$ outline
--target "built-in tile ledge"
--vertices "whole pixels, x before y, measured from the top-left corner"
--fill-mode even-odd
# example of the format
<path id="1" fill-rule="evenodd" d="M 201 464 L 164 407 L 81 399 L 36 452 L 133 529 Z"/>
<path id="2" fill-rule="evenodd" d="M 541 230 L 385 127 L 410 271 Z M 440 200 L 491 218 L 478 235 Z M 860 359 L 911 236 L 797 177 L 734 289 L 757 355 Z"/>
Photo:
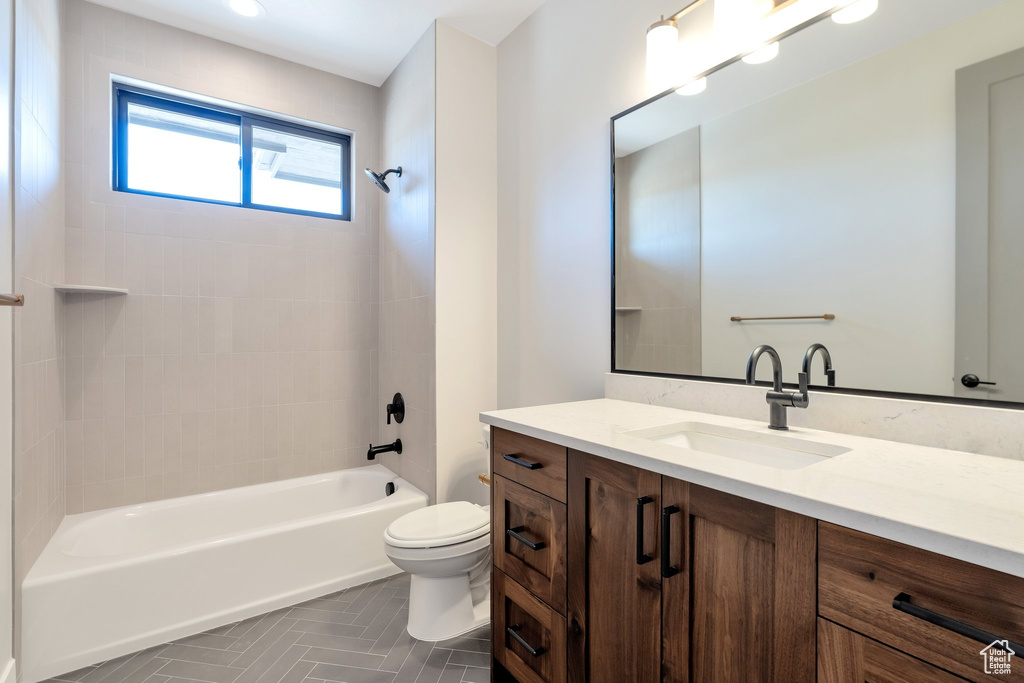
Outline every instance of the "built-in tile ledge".
<path id="1" fill-rule="evenodd" d="M 99 286 L 86 285 L 57 284 L 53 286 L 55 290 L 62 293 L 96 294 L 119 295 L 125 295 L 129 294 L 129 290 L 125 289 Z"/>

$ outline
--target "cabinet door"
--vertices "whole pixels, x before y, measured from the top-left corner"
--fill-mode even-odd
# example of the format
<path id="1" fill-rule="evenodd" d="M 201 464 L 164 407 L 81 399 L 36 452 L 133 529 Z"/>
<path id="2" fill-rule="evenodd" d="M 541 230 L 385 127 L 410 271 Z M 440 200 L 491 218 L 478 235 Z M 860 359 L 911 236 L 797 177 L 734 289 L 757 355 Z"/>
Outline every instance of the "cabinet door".
<path id="1" fill-rule="evenodd" d="M 668 572 L 663 581 L 663 681 L 677 683 L 813 683 L 815 676 L 816 573 L 816 520 L 772 507 L 664 477 L 664 513 L 672 525 L 667 560 L 679 573 Z"/>
<path id="2" fill-rule="evenodd" d="M 824 619 L 818 619 L 818 683 L 963 683 L 963 679 Z"/>
<path id="3" fill-rule="evenodd" d="M 661 607 L 658 542 L 661 490 L 661 475 L 574 451 L 569 454 L 568 487 L 569 557 L 568 625 L 569 629 L 568 667 L 570 683 L 655 683 L 660 677 Z"/>

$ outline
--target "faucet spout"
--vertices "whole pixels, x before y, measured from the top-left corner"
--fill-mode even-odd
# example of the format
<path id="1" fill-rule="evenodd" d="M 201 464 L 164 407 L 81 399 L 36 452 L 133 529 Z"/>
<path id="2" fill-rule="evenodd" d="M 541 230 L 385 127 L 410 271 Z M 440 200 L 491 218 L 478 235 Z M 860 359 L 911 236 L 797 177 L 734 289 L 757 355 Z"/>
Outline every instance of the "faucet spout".
<path id="1" fill-rule="evenodd" d="M 394 452 L 398 454 L 402 454 L 402 444 L 401 439 L 397 439 L 391 444 L 386 444 L 378 446 L 374 446 L 371 444 L 367 452 L 367 460 L 375 460 L 377 455 L 389 452 Z"/>
<path id="2" fill-rule="evenodd" d="M 800 381 L 802 390 L 809 385 L 809 380 L 812 362 L 815 355 L 819 352 L 822 354 L 824 370 L 827 378 L 827 385 L 834 388 L 836 380 L 836 374 L 832 364 L 832 360 L 829 351 L 823 344 L 815 343 L 808 348 L 804 356 L 802 364 L 802 370 L 800 374 Z"/>
<path id="3" fill-rule="evenodd" d="M 782 392 L 782 361 L 777 351 L 772 347 L 768 345 L 760 345 L 753 350 L 748 360 L 746 368 L 746 384 L 753 385 L 757 382 L 755 378 L 757 365 L 762 355 L 767 353 L 771 360 L 773 368 L 773 388 L 775 392 Z"/>
<path id="4" fill-rule="evenodd" d="M 808 393 L 803 389 L 799 392 L 783 391 L 783 375 L 781 358 L 776 350 L 768 345 L 760 345 L 754 349 L 749 358 L 746 367 L 746 383 L 753 386 L 756 381 L 756 371 L 758 362 L 763 354 L 767 354 L 772 361 L 773 371 L 773 390 L 767 393 L 766 400 L 770 407 L 770 417 L 769 428 L 777 430 L 788 430 L 788 422 L 786 409 L 790 407 L 806 408 L 808 404 Z"/>

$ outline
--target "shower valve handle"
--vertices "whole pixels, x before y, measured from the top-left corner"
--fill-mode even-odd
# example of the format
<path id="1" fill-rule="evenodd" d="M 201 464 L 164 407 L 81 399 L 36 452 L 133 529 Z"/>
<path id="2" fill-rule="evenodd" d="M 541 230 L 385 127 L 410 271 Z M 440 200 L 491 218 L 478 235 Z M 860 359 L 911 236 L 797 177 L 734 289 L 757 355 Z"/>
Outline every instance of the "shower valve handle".
<path id="1" fill-rule="evenodd" d="M 396 422 L 400 424 L 404 421 L 405 413 L 405 404 L 404 399 L 401 393 L 396 393 L 393 398 L 391 403 L 386 406 L 386 421 L 389 426 L 391 424 L 392 416 L 394 416 Z"/>

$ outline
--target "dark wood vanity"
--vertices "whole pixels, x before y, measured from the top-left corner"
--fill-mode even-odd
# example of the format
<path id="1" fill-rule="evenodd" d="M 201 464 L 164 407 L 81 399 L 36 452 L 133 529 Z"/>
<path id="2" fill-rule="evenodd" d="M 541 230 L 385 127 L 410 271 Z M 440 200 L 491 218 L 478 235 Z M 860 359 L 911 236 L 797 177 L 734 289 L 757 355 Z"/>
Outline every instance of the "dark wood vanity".
<path id="1" fill-rule="evenodd" d="M 492 536 L 494 567 L 492 586 L 493 680 L 526 683 L 759 683 L 868 683 L 988 681 L 979 637 L 988 634 L 1024 643 L 1024 580 L 957 560 L 508 431 L 492 427 Z M 1012 673 L 996 676 L 998 680 L 1024 681 L 1024 663 L 1013 658 Z"/>

